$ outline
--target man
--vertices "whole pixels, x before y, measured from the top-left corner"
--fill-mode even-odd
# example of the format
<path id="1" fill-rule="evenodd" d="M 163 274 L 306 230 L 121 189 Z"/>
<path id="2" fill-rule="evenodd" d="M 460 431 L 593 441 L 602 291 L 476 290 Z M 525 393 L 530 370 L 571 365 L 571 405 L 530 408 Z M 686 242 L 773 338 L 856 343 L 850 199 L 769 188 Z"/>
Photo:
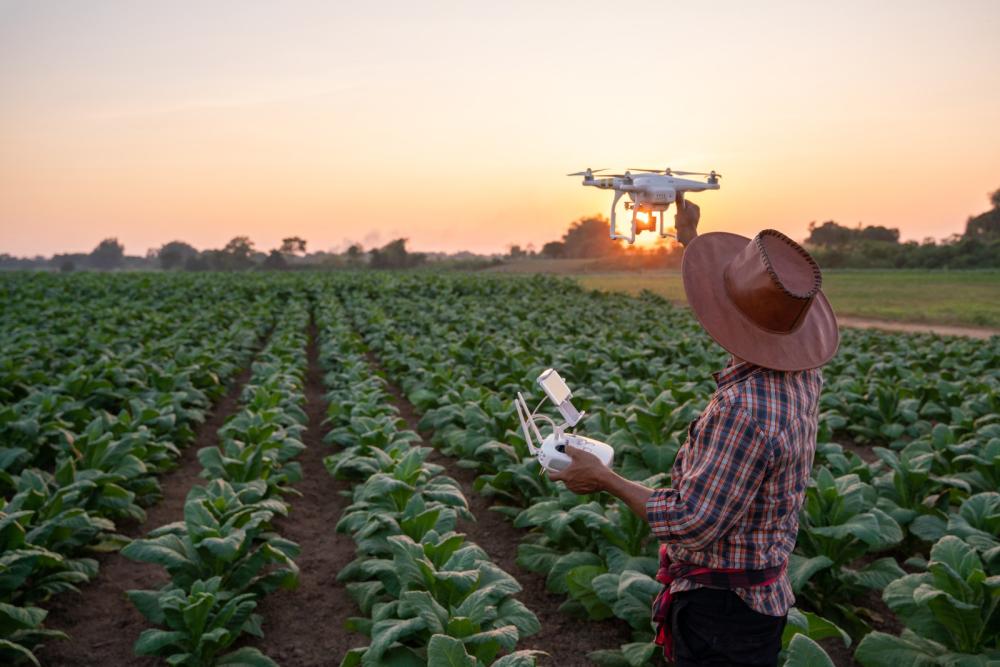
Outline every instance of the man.
<path id="1" fill-rule="evenodd" d="M 814 452 L 822 378 L 818 369 L 835 354 L 840 339 L 834 313 L 822 292 L 820 268 L 803 248 L 776 230 L 763 230 L 752 240 L 726 232 L 696 236 L 697 206 L 680 200 L 676 228 L 689 236 L 681 269 L 689 306 L 710 336 L 733 356 L 728 366 L 715 376 L 718 387 L 701 416 L 688 427 L 688 438 L 673 464 L 670 488 L 651 489 L 617 475 L 589 454 L 568 447 L 573 463 L 563 471 L 549 475 L 576 493 L 608 492 L 623 500 L 636 514 L 646 519 L 660 543 L 660 568 L 657 578 L 665 586 L 653 605 L 653 621 L 658 625 L 657 641 L 676 665 L 776 665 L 788 608 L 795 602 L 785 568 L 798 531 L 798 515 L 809 479 Z"/>

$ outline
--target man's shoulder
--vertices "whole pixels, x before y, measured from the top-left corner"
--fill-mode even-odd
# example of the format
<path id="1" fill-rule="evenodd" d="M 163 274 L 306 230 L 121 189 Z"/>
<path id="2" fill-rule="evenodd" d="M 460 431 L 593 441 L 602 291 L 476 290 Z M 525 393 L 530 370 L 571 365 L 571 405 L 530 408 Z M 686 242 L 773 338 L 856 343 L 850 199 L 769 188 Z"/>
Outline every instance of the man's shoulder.
<path id="1" fill-rule="evenodd" d="M 822 375 L 819 369 L 799 371 L 783 371 L 759 367 L 739 381 L 720 389 L 712 399 L 719 407 L 746 412 L 769 437 L 773 437 L 783 430 L 789 421 L 805 413 L 814 413 L 822 386 Z"/>

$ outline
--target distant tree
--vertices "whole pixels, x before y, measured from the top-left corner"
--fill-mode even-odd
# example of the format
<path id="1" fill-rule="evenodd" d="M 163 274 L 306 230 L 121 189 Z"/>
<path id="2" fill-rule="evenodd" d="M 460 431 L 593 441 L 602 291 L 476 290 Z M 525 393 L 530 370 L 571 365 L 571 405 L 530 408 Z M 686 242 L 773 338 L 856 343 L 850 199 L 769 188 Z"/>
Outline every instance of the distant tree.
<path id="1" fill-rule="evenodd" d="M 390 242 L 381 248 L 368 251 L 371 258 L 370 267 L 380 269 L 396 269 L 413 267 L 423 263 L 427 257 L 422 253 L 409 253 L 406 248 L 407 239 L 400 238 Z"/>
<path id="2" fill-rule="evenodd" d="M 559 241 L 551 241 L 543 245 L 541 249 L 540 254 L 546 258 L 555 259 L 563 257 L 565 247 L 563 243 Z"/>
<path id="3" fill-rule="evenodd" d="M 521 259 L 527 256 L 527 253 L 522 249 L 520 245 L 516 244 L 511 244 L 508 249 L 508 257 L 511 259 Z"/>
<path id="4" fill-rule="evenodd" d="M 990 195 L 990 201 L 993 206 L 992 209 L 976 216 L 970 217 L 967 222 L 964 239 L 986 241 L 1000 239 L 1000 188 Z"/>
<path id="5" fill-rule="evenodd" d="M 621 244 L 617 241 L 611 240 L 609 236 L 608 220 L 599 217 L 583 218 L 573 223 L 563 237 L 563 257 L 570 258 L 594 258 L 605 257 L 622 252 Z"/>
<path id="6" fill-rule="evenodd" d="M 280 248 L 280 253 L 287 255 L 294 255 L 298 253 L 306 254 L 307 241 L 301 238 L 296 236 L 294 237 L 289 237 L 282 240 L 282 244 Z"/>
<path id="7" fill-rule="evenodd" d="M 59 267 L 60 272 L 65 273 L 69 273 L 74 272 L 76 268 L 75 263 L 71 260 L 67 259 L 62 262 Z"/>
<path id="8" fill-rule="evenodd" d="M 289 268 L 286 260 L 285 255 L 282 251 L 283 250 L 275 249 L 270 251 L 270 252 L 263 262 L 262 267 L 269 270 L 281 270 Z"/>
<path id="9" fill-rule="evenodd" d="M 188 257 L 184 262 L 183 267 L 184 271 L 206 271 L 211 268 L 210 259 L 211 253 L 216 253 L 219 251 L 211 251 L 202 255 L 196 255 Z"/>
<path id="10" fill-rule="evenodd" d="M 253 266 L 252 256 L 254 252 L 254 245 L 248 236 L 238 236 L 230 240 L 222 250 L 218 259 L 222 266 L 221 268 L 231 270 L 237 270 L 249 268 Z"/>
<path id="11" fill-rule="evenodd" d="M 197 256 L 199 252 L 193 246 L 181 241 L 173 241 L 163 245 L 156 253 L 160 266 L 165 270 L 170 270 L 182 267 L 189 258 Z"/>
<path id="12" fill-rule="evenodd" d="M 889 228 L 882 226 L 866 226 L 860 232 L 860 238 L 864 240 L 880 241 L 892 243 L 898 243 L 900 234 L 899 230 L 895 228 Z"/>
<path id="13" fill-rule="evenodd" d="M 118 268 L 122 265 L 124 257 L 124 246 L 115 238 L 109 238 L 102 241 L 89 255 L 89 264 L 95 268 L 102 270 L 110 270 Z"/>
<path id="14" fill-rule="evenodd" d="M 811 222 L 808 227 L 810 233 L 805 242 L 811 245 L 832 247 L 845 245 L 851 242 L 855 236 L 855 230 L 830 220 L 825 222 L 818 226 L 815 222 Z"/>

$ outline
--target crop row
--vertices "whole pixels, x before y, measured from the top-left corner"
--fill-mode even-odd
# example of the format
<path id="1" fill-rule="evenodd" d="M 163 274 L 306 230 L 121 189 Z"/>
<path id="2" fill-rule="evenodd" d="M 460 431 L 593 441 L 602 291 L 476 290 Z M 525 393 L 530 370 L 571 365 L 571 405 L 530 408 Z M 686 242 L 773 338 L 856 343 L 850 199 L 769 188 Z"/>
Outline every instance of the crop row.
<path id="1" fill-rule="evenodd" d="M 135 645 L 135 654 L 160 656 L 172 665 L 199 667 L 214 665 L 274 666 L 274 662 L 254 647 L 227 650 L 244 634 L 262 638 L 261 617 L 255 610 L 260 599 L 279 588 L 292 589 L 298 585 L 298 545 L 282 537 L 274 530 L 274 519 L 288 514 L 286 496 L 295 494 L 291 485 L 301 479 L 301 467 L 294 459 L 305 448 L 300 436 L 306 427 L 303 390 L 307 361 L 305 350 L 309 314 L 303 300 L 291 300 L 285 307 L 268 344 L 252 365 L 252 376 L 243 391 L 240 410 L 219 429 L 220 444 L 197 452 L 208 484 L 191 488 L 185 501 L 183 520 L 154 529 L 146 538 L 130 542 L 121 553 L 132 560 L 164 566 L 171 580 L 159 590 L 129 590 L 129 599 L 154 627 L 143 631 Z"/>
<path id="2" fill-rule="evenodd" d="M 353 649 L 345 656 L 341 665 L 448 665 L 508 667 L 535 665 L 536 651 L 516 650 L 517 641 L 540 630 L 536 616 L 514 597 L 522 589 L 516 580 L 493 563 L 487 553 L 456 531 L 458 519 L 472 520 L 466 499 L 456 481 L 442 474 L 443 468 L 427 460 L 431 450 L 414 444 L 420 437 L 405 428 L 380 379 L 372 373 L 357 338 L 336 301 L 326 297 L 316 312 L 322 339 L 321 358 L 325 368 L 330 432 L 326 439 L 340 448 L 324 461 L 333 477 L 353 483 L 352 498 L 336 528 L 354 538 L 358 557 L 338 574 L 365 616 L 350 619 L 348 628 L 371 637 L 369 646 Z"/>
<path id="3" fill-rule="evenodd" d="M 202 420 L 209 402 L 224 391 L 225 381 L 246 361 L 263 332 L 270 326 L 272 303 L 264 298 L 241 311 L 223 305 L 203 316 L 173 304 L 175 316 L 193 315 L 196 325 L 190 330 L 159 331 L 164 337 L 153 340 L 154 329 L 144 328 L 141 320 L 118 323 L 114 332 L 96 327 L 108 335 L 92 345 L 106 352 L 64 374 L 53 360 L 48 375 L 38 368 L 29 374 L 19 362 L 38 350 L 43 341 L 60 346 L 48 355 L 74 354 L 61 320 L 43 320 L 52 330 L 16 326 L 45 310 L 29 299 L 15 301 L 9 310 L 14 326 L 4 328 L 5 372 L 29 377 L 40 384 L 28 387 L 12 380 L 0 411 L 0 490 L 0 660 L 37 662 L 32 649 L 43 640 L 65 636 L 42 627 L 47 612 L 38 605 L 54 595 L 73 590 L 95 576 L 99 565 L 92 555 L 120 548 L 127 540 L 117 533 L 116 521 L 143 521 L 145 508 L 161 496 L 156 476 L 174 466 L 181 447 L 193 437 L 192 425 Z M 86 306 L 73 302 L 61 304 L 64 313 L 75 313 L 78 326 L 88 311 Z M 130 294 L 118 291 L 118 300 Z"/>
<path id="4" fill-rule="evenodd" d="M 266 323 L 268 313 L 254 312 L 274 296 L 274 281 L 230 276 L 125 274 L 113 276 L 79 274 L 71 277 L 42 274 L 6 274 L 0 282 L 0 300 L 4 305 L 4 325 L 0 331 L 0 342 L 5 353 L 0 366 L 0 407 L 13 404 L 32 394 L 48 389 L 105 407 L 120 403 L 117 393 L 128 381 L 143 380 L 148 371 L 169 377 L 172 370 L 185 377 L 192 372 L 187 366 L 203 351 L 188 342 L 203 339 L 211 354 L 214 341 L 240 322 Z M 201 358 L 209 362 L 196 370 L 207 376 L 219 371 L 207 357 Z M 177 369 L 171 365 L 171 352 L 176 353 Z M 131 367 L 147 363 L 161 368 Z"/>
<path id="5" fill-rule="evenodd" d="M 424 416 L 421 426 L 434 430 L 437 444 L 481 472 L 476 487 L 496 498 L 515 524 L 529 530 L 518 552 L 524 568 L 549 573 L 549 588 L 568 595 L 566 611 L 599 619 L 613 614 L 632 624 L 636 643 L 591 657 L 604 664 L 644 664 L 651 655 L 648 603 L 656 592 L 654 552 L 645 525 L 617 503 L 599 496 L 579 499 L 539 476 L 520 437 L 509 397 L 549 365 L 566 370 L 584 408 L 598 408 L 585 422 L 585 432 L 615 445 L 617 463 L 628 477 L 663 484 L 689 423 L 714 387 L 698 379 L 722 361 L 688 316 L 656 300 L 613 300 L 568 289 L 555 297 L 547 285 L 494 280 L 362 278 L 344 287 L 342 294 L 355 323 Z M 898 337 L 885 344 L 867 334 L 846 335 L 839 358 L 828 368 L 821 440 L 790 575 L 800 601 L 840 623 L 857 639 L 878 619 L 855 601 L 868 590 L 884 593 L 885 602 L 909 628 L 900 639 L 880 633 L 869 635 L 857 658 L 870 665 L 885 664 L 886 646 L 924 653 L 929 661 L 944 655 L 984 656 L 997 648 L 997 503 L 995 467 L 998 463 L 997 401 L 997 343 L 944 342 Z M 898 382 L 906 382 L 908 405 L 918 411 L 907 432 L 845 429 L 845 423 L 860 423 L 861 409 Z M 870 464 L 829 440 L 847 434 L 888 446 L 874 449 L 880 459 Z M 814 637 L 842 634 L 827 620 L 795 612 L 786 640 L 798 625 Z M 937 608 L 930 619 L 915 616 L 909 608 L 933 594 Z M 909 576 L 891 555 L 902 552 L 930 554 L 908 560 Z M 950 580 L 925 576 L 946 566 L 961 574 Z M 863 395 L 842 388 L 850 376 L 855 390 L 865 387 Z M 915 643 L 915 636 L 934 637 L 934 643 Z"/>

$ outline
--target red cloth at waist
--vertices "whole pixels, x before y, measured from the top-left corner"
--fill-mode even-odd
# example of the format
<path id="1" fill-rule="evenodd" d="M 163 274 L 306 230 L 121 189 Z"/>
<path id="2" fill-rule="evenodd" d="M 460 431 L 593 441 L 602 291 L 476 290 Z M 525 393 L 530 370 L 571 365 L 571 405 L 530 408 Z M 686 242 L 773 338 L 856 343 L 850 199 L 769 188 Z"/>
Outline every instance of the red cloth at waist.
<path id="1" fill-rule="evenodd" d="M 670 616 L 670 607 L 672 602 L 671 583 L 677 579 L 686 579 L 713 588 L 724 589 L 747 588 L 768 585 L 775 582 L 785 570 L 786 562 L 776 566 L 759 570 L 753 570 L 734 568 L 710 568 L 686 562 L 672 562 L 668 556 L 665 544 L 660 544 L 660 566 L 655 579 L 665 586 L 654 600 L 652 606 L 652 617 L 658 626 L 655 644 L 662 646 L 665 658 L 669 661 L 673 661 L 673 646 Z"/>

